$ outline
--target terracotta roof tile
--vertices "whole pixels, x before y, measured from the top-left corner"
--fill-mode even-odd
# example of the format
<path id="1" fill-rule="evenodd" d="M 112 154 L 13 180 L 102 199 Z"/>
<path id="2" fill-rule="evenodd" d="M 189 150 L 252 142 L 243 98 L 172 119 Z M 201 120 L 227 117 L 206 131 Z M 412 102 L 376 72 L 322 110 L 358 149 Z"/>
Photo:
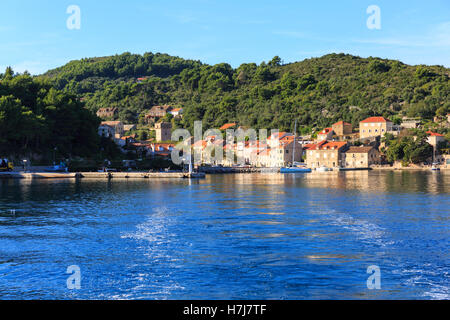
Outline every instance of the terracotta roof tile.
<path id="1" fill-rule="evenodd" d="M 390 120 L 386 119 L 383 117 L 370 117 L 366 119 L 360 122 L 363 123 L 374 123 L 387 122 L 391 122 Z"/>
<path id="2" fill-rule="evenodd" d="M 444 135 L 430 131 L 427 131 L 426 133 L 431 136 L 433 136 L 444 137 Z"/>
<path id="3" fill-rule="evenodd" d="M 228 129 L 236 126 L 236 123 L 228 123 L 224 125 L 219 129 L 222 130 L 226 130 Z"/>

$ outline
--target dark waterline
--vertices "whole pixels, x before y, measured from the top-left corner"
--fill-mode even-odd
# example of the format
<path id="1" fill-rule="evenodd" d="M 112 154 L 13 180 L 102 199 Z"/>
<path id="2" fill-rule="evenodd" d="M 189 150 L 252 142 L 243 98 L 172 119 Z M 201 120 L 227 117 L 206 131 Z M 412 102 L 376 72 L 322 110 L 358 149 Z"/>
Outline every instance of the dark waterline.
<path id="1" fill-rule="evenodd" d="M 414 172 L 378 172 L 374 171 L 297 175 L 261 174 L 208 176 L 205 180 L 196 181 L 182 180 L 52 181 L 0 181 L 0 299 L 450 299 L 450 259 L 449 255 L 450 217 L 450 173 Z M 67 290 L 67 266 L 79 265 L 82 277 L 80 290 Z M 378 265 L 381 270 L 381 290 L 369 290 L 366 285 L 369 265 Z"/>

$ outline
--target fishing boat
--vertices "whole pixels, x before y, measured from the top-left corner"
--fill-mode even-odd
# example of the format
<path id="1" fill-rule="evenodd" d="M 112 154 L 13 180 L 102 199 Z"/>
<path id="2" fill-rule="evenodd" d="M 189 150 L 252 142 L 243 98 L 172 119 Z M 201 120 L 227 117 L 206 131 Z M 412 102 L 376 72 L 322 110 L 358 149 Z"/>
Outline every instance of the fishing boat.
<path id="1" fill-rule="evenodd" d="M 296 165 L 295 159 L 296 141 L 297 119 L 295 122 L 293 147 L 292 160 L 292 165 L 289 167 L 283 167 L 280 169 L 280 173 L 285 173 L 283 174 L 292 173 L 308 173 L 312 171 L 311 169 L 303 165 Z"/>

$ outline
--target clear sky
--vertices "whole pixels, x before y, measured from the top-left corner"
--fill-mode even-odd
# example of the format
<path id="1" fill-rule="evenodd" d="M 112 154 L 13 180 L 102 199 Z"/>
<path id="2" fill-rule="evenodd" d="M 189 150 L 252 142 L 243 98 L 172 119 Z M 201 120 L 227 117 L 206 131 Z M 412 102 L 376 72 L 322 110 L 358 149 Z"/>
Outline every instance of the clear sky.
<path id="1" fill-rule="evenodd" d="M 1 0 L 0 5 L 0 70 L 10 65 L 18 72 L 28 71 L 37 74 L 79 58 L 119 54 L 127 51 L 133 53 L 160 52 L 198 60 L 211 64 L 227 62 L 236 67 L 245 62 L 260 62 L 269 60 L 277 54 L 287 63 L 334 52 L 343 52 L 365 57 L 372 56 L 397 59 L 409 64 L 437 64 L 450 67 L 450 0 L 314 0 L 281 0 L 277 1 L 261 0 L 182 0 L 121 0 Z M 369 5 L 377 5 L 381 11 L 381 29 L 369 29 L 366 24 L 370 15 L 366 12 Z M 66 23 L 70 15 L 66 12 L 69 5 L 77 5 L 81 11 L 80 29 L 69 30 Z"/>

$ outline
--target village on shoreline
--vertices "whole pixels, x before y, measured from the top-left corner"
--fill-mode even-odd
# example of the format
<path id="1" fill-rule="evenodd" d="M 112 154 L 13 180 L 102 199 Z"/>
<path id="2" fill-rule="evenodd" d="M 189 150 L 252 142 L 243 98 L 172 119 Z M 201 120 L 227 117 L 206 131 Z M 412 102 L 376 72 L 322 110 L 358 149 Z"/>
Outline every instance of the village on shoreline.
<path id="1" fill-rule="evenodd" d="M 450 170 L 450 154 L 446 137 L 442 134 L 429 130 L 419 138 L 420 129 L 424 132 L 420 119 L 404 118 L 399 125 L 382 116 L 369 117 L 359 122 L 359 128 L 353 128 L 351 123 L 340 121 L 313 134 L 301 135 L 292 132 L 259 130 L 259 140 L 255 130 L 244 127 L 235 122 L 225 124 L 218 129 L 209 129 L 203 134 L 200 121 L 200 136 L 183 137 L 182 141 L 171 141 L 181 138 L 170 119 L 182 119 L 183 109 L 165 105 L 152 107 L 145 117 L 147 134 L 142 137 L 136 124 L 125 124 L 121 121 L 113 120 L 117 113 L 117 108 L 100 108 L 96 115 L 103 120 L 98 127 L 98 135 L 116 148 L 121 155 L 120 160 L 106 159 L 100 162 L 95 162 L 89 167 L 83 165 L 76 167 L 70 159 L 60 162 L 54 161 L 53 166 L 34 166 L 25 159 L 23 166 L 1 165 L 0 179 L 95 178 L 202 178 L 207 174 L 226 173 L 287 172 L 283 169 L 296 168 L 298 172 L 372 170 Z M 407 163 L 403 161 L 389 161 L 389 149 L 395 147 L 389 143 L 404 136 L 413 141 L 421 140 L 421 163 Z M 445 128 L 450 127 L 450 113 L 446 119 L 435 119 Z M 186 153 L 191 159 L 187 160 Z M 145 161 L 146 167 L 141 166 Z"/>
<path id="2" fill-rule="evenodd" d="M 450 168 L 450 157 L 448 149 L 444 152 L 438 152 L 438 147 L 447 142 L 444 135 L 431 131 L 427 131 L 426 141 L 433 149 L 434 157 L 430 157 L 425 163 L 404 165 L 400 162 L 389 163 L 386 158 L 387 136 L 395 138 L 409 131 L 420 127 L 420 119 L 403 118 L 402 124 L 397 125 L 382 116 L 368 117 L 359 123 L 359 128 L 353 128 L 351 123 L 340 121 L 314 135 L 299 136 L 290 132 L 274 132 L 265 139 L 249 139 L 248 134 L 246 140 L 229 142 L 226 133 L 241 132 L 249 132 L 247 128 L 241 126 L 237 123 L 226 123 L 218 131 L 222 134 L 209 135 L 207 134 L 201 139 L 191 141 L 192 153 L 196 155 L 195 165 L 209 172 L 229 172 L 234 170 L 239 172 L 270 168 L 274 169 L 299 165 L 315 170 L 327 168 L 327 171 L 378 169 L 428 170 L 433 165 L 441 169 Z M 119 121 L 103 121 L 99 128 L 99 135 L 113 140 L 125 152 L 133 150 L 142 157 L 159 157 L 170 159 L 173 150 L 177 148 L 178 142 L 170 141 L 173 133 L 172 124 L 166 120 L 168 113 L 173 117 L 182 118 L 183 108 L 175 108 L 166 105 L 152 107 L 145 118 L 155 132 L 155 138 L 143 141 L 138 139 L 136 134 L 131 134 L 137 125 L 126 125 Z M 114 108 L 101 108 L 96 114 L 101 118 L 113 118 L 116 111 Z M 444 126 L 450 126 L 450 115 L 446 116 Z M 217 155 L 219 149 L 221 156 Z"/>

